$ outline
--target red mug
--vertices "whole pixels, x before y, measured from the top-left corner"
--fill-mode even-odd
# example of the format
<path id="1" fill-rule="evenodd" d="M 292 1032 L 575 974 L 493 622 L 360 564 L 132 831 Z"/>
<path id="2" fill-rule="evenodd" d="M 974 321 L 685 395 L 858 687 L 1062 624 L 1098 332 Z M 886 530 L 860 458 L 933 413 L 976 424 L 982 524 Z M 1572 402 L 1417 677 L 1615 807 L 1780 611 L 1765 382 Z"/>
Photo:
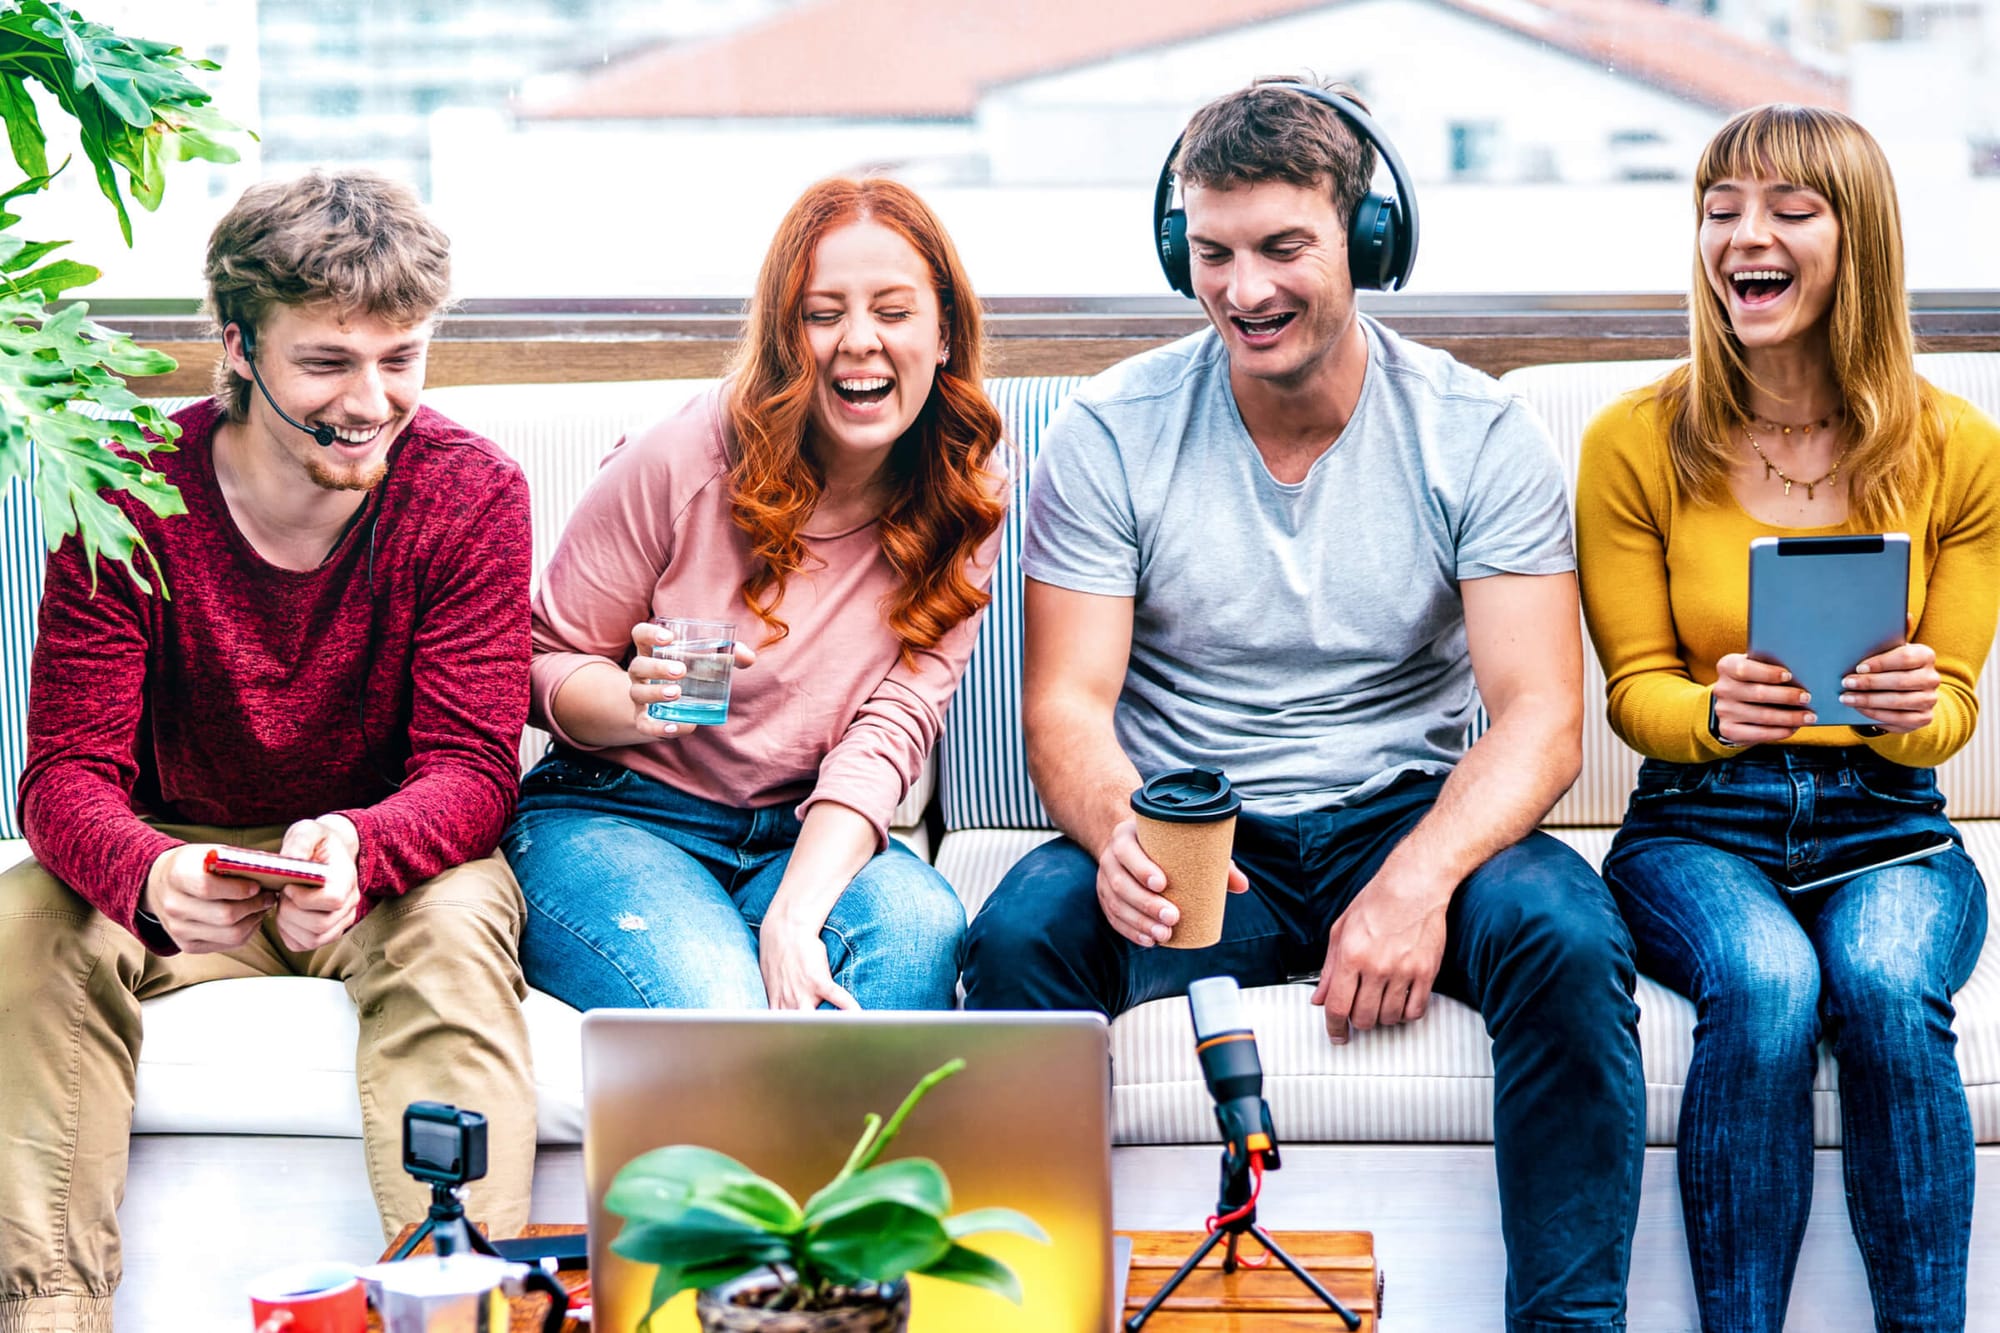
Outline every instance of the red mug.
<path id="1" fill-rule="evenodd" d="M 366 1333 L 366 1296 L 354 1266 L 339 1263 L 300 1263 L 268 1273 L 251 1282 L 248 1289 L 256 1333 Z"/>

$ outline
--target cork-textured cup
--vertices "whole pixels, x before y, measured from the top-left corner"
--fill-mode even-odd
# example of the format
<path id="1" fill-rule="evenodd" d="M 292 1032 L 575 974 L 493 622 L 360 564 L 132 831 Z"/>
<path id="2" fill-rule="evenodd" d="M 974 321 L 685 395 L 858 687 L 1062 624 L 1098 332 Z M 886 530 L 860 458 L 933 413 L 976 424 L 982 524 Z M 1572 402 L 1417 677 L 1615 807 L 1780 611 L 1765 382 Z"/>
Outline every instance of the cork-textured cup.
<path id="1" fill-rule="evenodd" d="M 1138 844 L 1167 877 L 1164 896 L 1176 906 L 1180 915 L 1165 945 L 1174 948 L 1205 948 L 1220 942 L 1227 897 L 1227 877 L 1240 801 L 1221 772 L 1211 768 L 1170 770 L 1147 780 L 1132 796 Z"/>

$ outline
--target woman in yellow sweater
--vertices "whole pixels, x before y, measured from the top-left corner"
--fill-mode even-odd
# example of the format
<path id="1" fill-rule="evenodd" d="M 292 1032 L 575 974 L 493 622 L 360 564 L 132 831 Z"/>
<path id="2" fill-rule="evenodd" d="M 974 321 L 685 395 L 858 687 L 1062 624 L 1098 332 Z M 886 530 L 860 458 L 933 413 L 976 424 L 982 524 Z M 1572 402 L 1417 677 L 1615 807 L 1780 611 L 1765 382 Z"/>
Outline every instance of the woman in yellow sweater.
<path id="1" fill-rule="evenodd" d="M 1679 1126 L 1679 1172 L 1688 1242 L 1704 1330 L 1781 1330 L 1811 1194 L 1814 1051 L 1823 1032 L 1838 1058 L 1848 1208 L 1879 1316 L 1900 1329 L 1963 1329 L 1974 1162 L 1974 1136 L 1953 1049 L 1951 996 L 1974 968 L 1986 931 L 1985 886 L 1945 813 L 1932 769 L 1968 741 L 1977 718 L 1974 691 L 2000 608 L 2000 431 L 1974 408 L 1915 374 L 1894 185 L 1881 149 L 1855 122 L 1830 110 L 1771 105 L 1737 115 L 1709 143 L 1696 172 L 1698 228 L 1689 364 L 1604 409 L 1586 433 L 1576 503 L 1584 611 L 1608 680 L 1610 723 L 1647 761 L 1604 872 L 1632 928 L 1646 972 L 1690 995 L 1699 1015 Z M 1780 668 L 1747 658 L 1748 545 L 1757 536 L 1903 532 L 1911 537 L 1911 642 L 1856 665 L 1840 695 L 1874 724 L 1859 728 L 1816 726 L 1815 703 Z M 1792 889 L 1915 834 L 1951 839 L 1950 851 L 1804 893 Z"/>

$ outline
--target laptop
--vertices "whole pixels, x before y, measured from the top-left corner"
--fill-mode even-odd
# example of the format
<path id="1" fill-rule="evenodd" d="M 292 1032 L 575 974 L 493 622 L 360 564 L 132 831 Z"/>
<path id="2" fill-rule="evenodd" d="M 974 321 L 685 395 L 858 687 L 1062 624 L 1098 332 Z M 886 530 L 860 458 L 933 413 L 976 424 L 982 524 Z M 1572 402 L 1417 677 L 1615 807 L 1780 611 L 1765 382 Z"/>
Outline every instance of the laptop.
<path id="1" fill-rule="evenodd" d="M 690 1143 L 723 1152 L 782 1186 L 802 1203 L 841 1168 L 871 1112 L 887 1118 L 922 1076 L 958 1056 L 967 1068 L 930 1090 L 884 1157 L 927 1156 L 941 1164 L 953 1190 L 952 1212 L 1004 1205 L 1023 1211 L 1049 1234 L 1047 1246 L 1005 1232 L 975 1234 L 966 1243 L 1012 1266 L 1024 1290 L 1021 1307 L 983 1289 L 912 1275 L 912 1333 L 1102 1333 L 1111 1326 L 1113 1249 L 1109 1139 L 1110 1063 L 1108 1026 L 1098 1015 L 937 1012 L 775 1013 L 599 1009 L 585 1015 L 582 1031 L 585 1162 L 594 1327 L 602 1333 L 631 1333 L 648 1308 L 653 1268 L 620 1259 L 609 1248 L 624 1220 L 602 1206 L 608 1186 L 625 1162 L 656 1147 Z M 695 1327 L 687 1294 L 672 1307 L 691 1311 L 681 1320 L 658 1319 L 649 1333 Z"/>

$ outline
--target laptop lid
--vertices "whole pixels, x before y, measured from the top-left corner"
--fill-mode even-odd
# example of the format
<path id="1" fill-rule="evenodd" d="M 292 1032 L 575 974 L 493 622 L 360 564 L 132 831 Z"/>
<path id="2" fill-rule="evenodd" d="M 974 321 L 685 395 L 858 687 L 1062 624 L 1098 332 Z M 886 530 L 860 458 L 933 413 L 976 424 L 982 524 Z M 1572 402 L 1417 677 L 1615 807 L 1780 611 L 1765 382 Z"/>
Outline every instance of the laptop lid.
<path id="1" fill-rule="evenodd" d="M 599 1010 L 586 1014 L 582 1031 L 584 1143 L 594 1327 L 619 1333 L 635 1329 L 649 1301 L 653 1268 L 622 1260 L 609 1250 L 623 1220 L 602 1207 L 610 1182 L 626 1161 L 660 1146 L 690 1143 L 723 1152 L 784 1187 L 801 1203 L 840 1170 L 871 1112 L 887 1118 L 922 1076 L 957 1056 L 967 1067 L 932 1090 L 906 1123 L 886 1157 L 927 1156 L 941 1164 L 953 1190 L 953 1212 L 1004 1205 L 1025 1212 L 1048 1233 L 1049 1245 L 1003 1233 L 981 1233 L 967 1243 L 1013 1267 L 1025 1293 L 1022 1307 L 980 1289 L 913 1275 L 912 1329 L 966 1333 L 1101 1333 L 1108 1325 L 1111 1294 L 1112 1221 L 1109 1146 L 1110 1064 L 1108 1026 L 1095 1014 L 936 1013 L 789 1013 Z"/>

